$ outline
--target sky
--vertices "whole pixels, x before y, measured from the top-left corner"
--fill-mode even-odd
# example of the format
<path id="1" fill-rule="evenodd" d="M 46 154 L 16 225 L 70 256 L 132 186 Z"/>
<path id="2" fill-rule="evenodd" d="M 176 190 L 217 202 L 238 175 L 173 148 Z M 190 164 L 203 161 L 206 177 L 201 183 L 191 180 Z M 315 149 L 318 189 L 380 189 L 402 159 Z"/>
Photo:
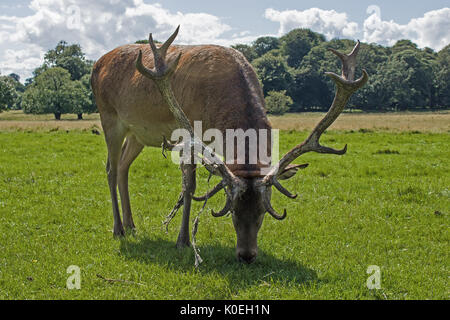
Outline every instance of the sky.
<path id="1" fill-rule="evenodd" d="M 435 0 L 420 1 L 386 0 L 347 0 L 343 1 L 329 0 L 261 0 L 257 1 L 231 0 L 224 1 L 202 0 L 163 0 L 159 1 L 145 0 L 0 0 L 0 74 L 15 73 L 20 74 L 22 82 L 31 75 L 33 70 L 42 64 L 45 52 L 55 47 L 61 39 L 71 43 L 79 43 L 89 59 L 96 60 L 115 47 L 147 38 L 151 31 L 158 40 L 164 41 L 180 23 L 181 27 L 176 44 L 204 44 L 209 43 L 227 46 L 239 43 L 250 43 L 260 36 L 280 36 L 296 28 L 308 28 L 325 35 L 327 39 L 338 38 L 359 39 L 365 42 L 392 45 L 399 39 L 410 39 L 422 47 L 429 47 L 437 51 L 450 43 L 450 10 L 449 1 Z"/>

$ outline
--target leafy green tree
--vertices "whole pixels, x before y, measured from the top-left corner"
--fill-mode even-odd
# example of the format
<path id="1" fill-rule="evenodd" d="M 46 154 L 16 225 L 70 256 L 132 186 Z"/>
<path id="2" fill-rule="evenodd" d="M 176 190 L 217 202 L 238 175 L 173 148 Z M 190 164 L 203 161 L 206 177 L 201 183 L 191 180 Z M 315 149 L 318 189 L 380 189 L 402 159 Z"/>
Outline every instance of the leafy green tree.
<path id="1" fill-rule="evenodd" d="M 29 78 L 27 78 L 25 82 L 25 86 L 26 88 L 31 85 L 38 76 L 50 68 L 44 61 L 44 64 L 38 67 L 32 72 L 33 76 Z"/>
<path id="2" fill-rule="evenodd" d="M 149 40 L 147 39 L 141 39 L 143 40 L 138 40 L 134 43 L 137 44 L 149 44 Z M 155 39 L 153 39 L 154 43 L 161 43 L 161 42 Z"/>
<path id="3" fill-rule="evenodd" d="M 283 57 L 274 55 L 269 52 L 253 61 L 253 65 L 258 76 L 263 86 L 263 91 L 266 96 L 270 91 L 279 91 L 284 90 L 289 87 L 292 83 L 292 77 L 288 69 L 287 63 Z"/>
<path id="4" fill-rule="evenodd" d="M 12 109 L 14 106 L 18 97 L 18 94 L 15 88 L 13 79 L 7 76 L 0 76 L 0 112 L 7 109 Z"/>
<path id="5" fill-rule="evenodd" d="M 265 99 L 266 103 L 267 112 L 271 114 L 280 115 L 281 115 L 287 112 L 293 103 L 292 98 L 287 95 L 286 94 L 286 90 L 281 90 L 283 91 L 270 91 Z"/>
<path id="6" fill-rule="evenodd" d="M 65 69 L 59 67 L 55 67 L 47 70 L 40 74 L 26 90 L 22 99 L 22 106 L 25 113 L 42 114 L 49 113 L 53 113 L 56 120 L 60 120 L 62 114 L 73 112 L 73 106 L 78 104 L 74 103 L 74 98 L 78 95 L 74 91 L 76 90 L 69 72 Z"/>
<path id="7" fill-rule="evenodd" d="M 292 98 L 294 102 L 291 111 L 299 112 L 313 110 L 325 110 L 330 104 L 333 94 L 328 85 L 324 76 L 315 70 L 305 66 L 299 69 L 296 69 L 293 74 L 293 84 L 288 89 L 288 93 Z"/>
<path id="8" fill-rule="evenodd" d="M 274 37 L 267 36 L 265 37 L 261 37 L 257 39 L 253 42 L 252 46 L 258 57 L 260 57 L 265 54 L 274 49 L 278 49 L 280 46 L 280 42 L 278 38 Z"/>
<path id="9" fill-rule="evenodd" d="M 237 45 L 232 45 L 231 47 L 241 52 L 250 63 L 253 60 L 258 57 L 258 56 L 254 48 L 251 46 L 244 44 L 235 44 Z"/>
<path id="10" fill-rule="evenodd" d="M 74 88 L 73 92 L 74 94 L 72 98 L 73 103 L 72 112 L 73 113 L 77 114 L 79 120 L 81 120 L 83 112 L 88 114 L 92 113 L 97 112 L 97 107 L 95 102 L 95 98 L 92 91 L 90 83 L 90 75 L 85 75 L 78 81 L 74 81 L 73 84 Z"/>
<path id="11" fill-rule="evenodd" d="M 8 75 L 8 76 L 17 82 L 20 82 L 20 77 L 19 75 L 15 73 L 12 73 Z"/>
<path id="12" fill-rule="evenodd" d="M 89 92 L 80 80 L 71 82 L 70 89 L 71 98 L 70 96 L 71 104 L 71 113 L 77 114 L 78 119 L 81 120 L 83 113 L 87 113 L 90 108 L 92 104 L 90 99 Z"/>
<path id="13" fill-rule="evenodd" d="M 388 61 L 379 65 L 379 71 L 371 76 L 368 86 L 364 90 L 366 102 L 365 109 L 385 109 L 402 110 L 429 107 L 433 102 L 434 89 L 433 74 L 433 68 L 430 60 L 424 58 L 423 51 L 412 49 L 405 49 L 391 55 Z"/>
<path id="14" fill-rule="evenodd" d="M 7 76 L 12 79 L 15 87 L 16 91 L 24 93 L 23 92 L 25 91 L 25 87 L 20 81 L 20 76 L 14 73 L 11 74 Z"/>
<path id="15" fill-rule="evenodd" d="M 290 67 L 297 68 L 299 67 L 304 56 L 308 54 L 311 49 L 312 48 L 326 41 L 323 35 L 314 32 L 309 29 L 295 29 L 280 38 L 281 46 L 284 55 L 287 56 L 287 62 Z"/>
<path id="16" fill-rule="evenodd" d="M 436 100 L 436 104 L 441 107 L 450 107 L 450 45 L 448 45 L 438 52 L 438 57 L 435 68 L 435 84 Z"/>
<path id="17" fill-rule="evenodd" d="M 411 40 L 403 39 L 404 40 L 399 40 L 394 44 L 396 45 L 392 46 L 391 51 L 392 54 L 397 54 L 403 51 L 408 50 L 418 51 L 419 50 L 417 44 L 413 43 Z"/>
<path id="18" fill-rule="evenodd" d="M 404 76 L 400 79 L 400 87 L 404 90 L 394 90 L 394 94 L 392 98 L 397 100 L 394 105 L 402 110 L 409 108 L 413 108 L 417 107 L 422 108 L 432 105 L 433 87 L 433 73 L 431 61 L 419 51 L 411 50 L 406 50 L 392 55 L 386 67 L 395 69 Z M 386 81 L 390 81 L 389 77 Z"/>
<path id="19" fill-rule="evenodd" d="M 81 49 L 80 45 L 76 44 L 69 45 L 66 41 L 60 41 L 57 45 L 55 49 L 49 50 L 46 54 L 44 58 L 44 64 L 46 67 L 39 71 L 45 71 L 46 68 L 59 67 L 63 68 L 69 71 L 72 80 L 79 80 L 85 75 L 90 73 L 93 63 L 93 62 L 85 59 L 85 56 Z"/>
<path id="20" fill-rule="evenodd" d="M 5 80 L 7 80 L 13 85 L 15 89 L 14 100 L 13 104 L 9 106 L 10 109 L 15 110 L 20 110 L 21 108 L 21 100 L 24 90 L 25 92 L 25 87 L 20 81 L 20 77 L 18 74 L 12 73 L 8 75 L 8 79 Z"/>

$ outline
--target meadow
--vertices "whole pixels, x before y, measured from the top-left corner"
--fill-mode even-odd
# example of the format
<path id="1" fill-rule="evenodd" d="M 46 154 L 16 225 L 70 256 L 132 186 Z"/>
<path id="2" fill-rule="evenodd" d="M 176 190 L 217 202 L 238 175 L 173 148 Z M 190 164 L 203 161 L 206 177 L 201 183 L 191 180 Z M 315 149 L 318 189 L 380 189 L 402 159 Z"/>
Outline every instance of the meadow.
<path id="1" fill-rule="evenodd" d="M 137 231 L 120 240 L 113 238 L 111 204 L 105 170 L 106 148 L 97 115 L 91 115 L 81 122 L 74 119 L 52 121 L 50 116 L 27 116 L 17 112 L 0 113 L 0 299 L 449 299 L 449 278 L 450 150 L 450 116 L 449 112 L 414 114 L 387 114 L 366 115 L 344 114 L 322 138 L 323 144 L 338 148 L 348 143 L 348 152 L 343 157 L 307 153 L 295 163 L 310 163 L 309 167 L 284 183 L 288 189 L 300 195 L 295 201 L 274 193 L 272 205 L 280 211 L 286 207 L 289 216 L 282 222 L 267 215 L 258 237 L 260 252 L 255 264 L 245 265 L 237 262 L 235 256 L 235 234 L 230 217 L 214 218 L 209 214 L 210 209 L 219 209 L 225 200 L 224 193 L 208 201 L 207 208 L 200 216 L 197 244 L 204 262 L 196 270 L 192 248 L 180 250 L 174 248 L 182 213 L 176 216 L 166 233 L 162 223 L 176 201 L 181 188 L 181 176 L 177 165 L 163 158 L 159 148 L 146 148 L 132 166 L 130 172 L 130 196 Z M 283 130 L 280 135 L 281 152 L 285 152 L 308 135 L 309 123 L 314 123 L 320 114 L 299 114 L 271 118 L 272 123 Z M 66 287 L 67 267 L 77 265 L 81 271 L 81 290 L 70 290 Z M 380 266 L 381 274 L 381 289 L 368 289 L 366 282 L 370 275 L 366 271 L 370 265 Z M 219 180 L 214 178 L 208 184 L 206 171 L 201 169 L 196 194 L 201 194 Z M 202 203 L 194 203 L 191 222 L 201 209 Z M 92 134 L 94 128 L 101 134 Z"/>

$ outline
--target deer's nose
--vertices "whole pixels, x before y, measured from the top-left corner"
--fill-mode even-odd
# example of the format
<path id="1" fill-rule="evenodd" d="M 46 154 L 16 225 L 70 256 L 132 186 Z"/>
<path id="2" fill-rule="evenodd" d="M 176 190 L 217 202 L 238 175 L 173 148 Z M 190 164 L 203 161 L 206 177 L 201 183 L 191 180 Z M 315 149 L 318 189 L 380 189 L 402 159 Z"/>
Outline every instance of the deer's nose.
<path id="1" fill-rule="evenodd" d="M 255 261 L 257 254 L 257 252 L 253 250 L 249 251 L 239 251 L 237 254 L 239 261 L 242 262 L 249 264 L 253 263 Z"/>

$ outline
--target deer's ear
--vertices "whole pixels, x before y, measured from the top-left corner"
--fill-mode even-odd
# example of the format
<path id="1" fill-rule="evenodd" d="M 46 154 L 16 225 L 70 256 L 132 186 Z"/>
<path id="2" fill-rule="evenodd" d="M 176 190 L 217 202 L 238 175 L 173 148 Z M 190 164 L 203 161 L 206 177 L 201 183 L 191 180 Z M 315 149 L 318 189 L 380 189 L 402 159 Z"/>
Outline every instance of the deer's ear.
<path id="1" fill-rule="evenodd" d="M 277 179 L 280 180 L 286 180 L 292 178 L 297 173 L 299 169 L 303 169 L 307 167 L 310 164 L 293 165 L 291 164 L 287 166 L 280 175 L 278 175 Z"/>

